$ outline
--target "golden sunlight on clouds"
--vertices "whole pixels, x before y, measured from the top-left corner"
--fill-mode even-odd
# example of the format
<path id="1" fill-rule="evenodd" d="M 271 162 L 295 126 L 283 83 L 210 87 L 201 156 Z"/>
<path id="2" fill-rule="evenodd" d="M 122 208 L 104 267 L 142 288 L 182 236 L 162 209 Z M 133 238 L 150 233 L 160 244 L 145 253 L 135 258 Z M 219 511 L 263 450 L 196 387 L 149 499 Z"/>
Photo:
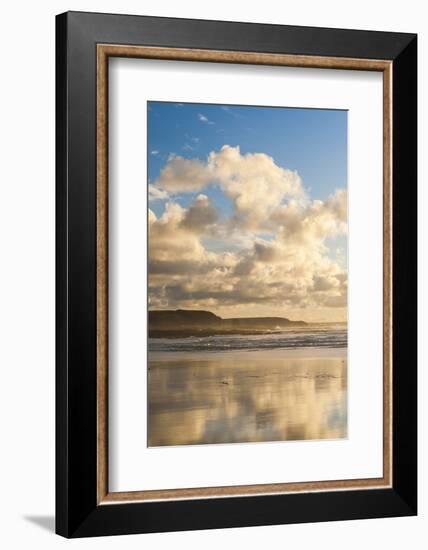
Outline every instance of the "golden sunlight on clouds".
<path id="1" fill-rule="evenodd" d="M 167 198 L 164 212 L 159 218 L 149 209 L 149 294 L 151 309 L 208 309 L 224 317 L 275 315 L 311 321 L 346 321 L 347 301 L 347 272 L 328 247 L 328 240 L 347 234 L 347 193 L 339 189 L 325 201 L 311 200 L 298 174 L 277 165 L 272 158 L 263 153 L 241 154 L 239 148 L 225 145 L 218 151 L 211 152 L 205 162 L 173 156 L 161 171 L 159 179 L 149 186 L 149 199 Z M 203 192 L 209 185 L 216 185 L 232 204 L 232 214 L 225 219 Z M 173 196 L 189 192 L 198 193 L 187 208 L 176 203 Z"/>

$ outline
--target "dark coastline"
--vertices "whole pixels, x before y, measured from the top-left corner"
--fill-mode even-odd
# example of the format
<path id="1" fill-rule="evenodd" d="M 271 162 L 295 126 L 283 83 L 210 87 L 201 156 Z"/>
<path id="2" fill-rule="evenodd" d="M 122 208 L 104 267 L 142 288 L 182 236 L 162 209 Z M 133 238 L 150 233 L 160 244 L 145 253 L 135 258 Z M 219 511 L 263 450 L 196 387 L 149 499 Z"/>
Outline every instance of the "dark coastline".
<path id="1" fill-rule="evenodd" d="M 279 317 L 222 318 L 208 311 L 196 310 L 150 310 L 148 316 L 148 332 L 150 338 L 173 338 L 200 337 L 234 335 L 259 335 L 277 333 L 287 328 L 302 327 L 308 325 L 303 321 L 293 321 L 287 318 Z"/>
<path id="2" fill-rule="evenodd" d="M 244 335 L 250 336 L 257 335 L 281 333 L 282 329 L 277 331 L 265 329 L 256 330 L 232 329 L 198 329 L 197 327 L 190 329 L 162 330 L 156 329 L 151 329 L 150 326 L 148 332 L 149 338 L 178 338 L 199 337 L 222 336 L 231 335 L 229 336 Z M 301 325 L 296 325 L 297 327 Z"/>

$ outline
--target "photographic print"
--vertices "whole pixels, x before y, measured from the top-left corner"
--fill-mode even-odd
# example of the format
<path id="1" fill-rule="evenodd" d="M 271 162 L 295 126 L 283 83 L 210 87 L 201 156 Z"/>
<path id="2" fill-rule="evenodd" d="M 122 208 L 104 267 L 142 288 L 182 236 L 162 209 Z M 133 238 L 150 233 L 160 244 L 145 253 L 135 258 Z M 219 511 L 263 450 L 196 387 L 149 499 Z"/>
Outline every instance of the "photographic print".
<path id="1" fill-rule="evenodd" d="M 339 110 L 149 101 L 147 105 L 148 227 L 148 446 L 164 446 L 339 439 L 347 436 L 347 111 Z"/>

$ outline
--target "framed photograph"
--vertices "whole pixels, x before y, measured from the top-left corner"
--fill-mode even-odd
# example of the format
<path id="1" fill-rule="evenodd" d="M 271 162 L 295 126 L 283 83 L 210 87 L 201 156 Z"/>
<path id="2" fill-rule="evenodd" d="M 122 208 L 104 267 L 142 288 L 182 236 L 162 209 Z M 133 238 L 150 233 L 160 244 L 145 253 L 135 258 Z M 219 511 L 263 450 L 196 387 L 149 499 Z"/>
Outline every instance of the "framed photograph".
<path id="1" fill-rule="evenodd" d="M 416 97 L 417 37 L 409 34 L 70 12 L 57 16 L 57 236 L 56 508 L 57 534 L 74 537 L 415 515 L 417 510 L 416 261 Z"/>

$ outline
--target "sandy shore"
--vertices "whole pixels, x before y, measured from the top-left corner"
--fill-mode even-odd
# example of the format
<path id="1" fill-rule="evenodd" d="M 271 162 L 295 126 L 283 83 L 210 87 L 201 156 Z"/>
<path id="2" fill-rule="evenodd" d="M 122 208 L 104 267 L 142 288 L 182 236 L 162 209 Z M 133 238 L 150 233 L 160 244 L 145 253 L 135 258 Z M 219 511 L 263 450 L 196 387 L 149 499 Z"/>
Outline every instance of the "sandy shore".
<path id="1" fill-rule="evenodd" d="M 164 351 L 148 352 L 149 362 L 170 362 L 172 359 L 177 360 L 186 360 L 193 361 L 197 359 L 198 361 L 205 360 L 213 361 L 217 357 L 219 361 L 228 359 L 241 360 L 254 360 L 261 359 L 265 360 L 274 359 L 299 358 L 303 359 L 320 358 L 346 358 L 348 350 L 344 348 L 306 347 L 307 348 L 285 349 L 242 350 L 214 351 L 199 351 L 196 353 L 193 351 L 173 351 L 175 352 Z"/>
<path id="2" fill-rule="evenodd" d="M 148 422 L 149 446 L 164 446 L 226 443 L 331 439 L 344 438 L 347 433 L 347 369 L 346 348 L 300 348 L 241 351 L 227 351 L 157 352 L 149 354 L 148 389 L 149 409 Z"/>

